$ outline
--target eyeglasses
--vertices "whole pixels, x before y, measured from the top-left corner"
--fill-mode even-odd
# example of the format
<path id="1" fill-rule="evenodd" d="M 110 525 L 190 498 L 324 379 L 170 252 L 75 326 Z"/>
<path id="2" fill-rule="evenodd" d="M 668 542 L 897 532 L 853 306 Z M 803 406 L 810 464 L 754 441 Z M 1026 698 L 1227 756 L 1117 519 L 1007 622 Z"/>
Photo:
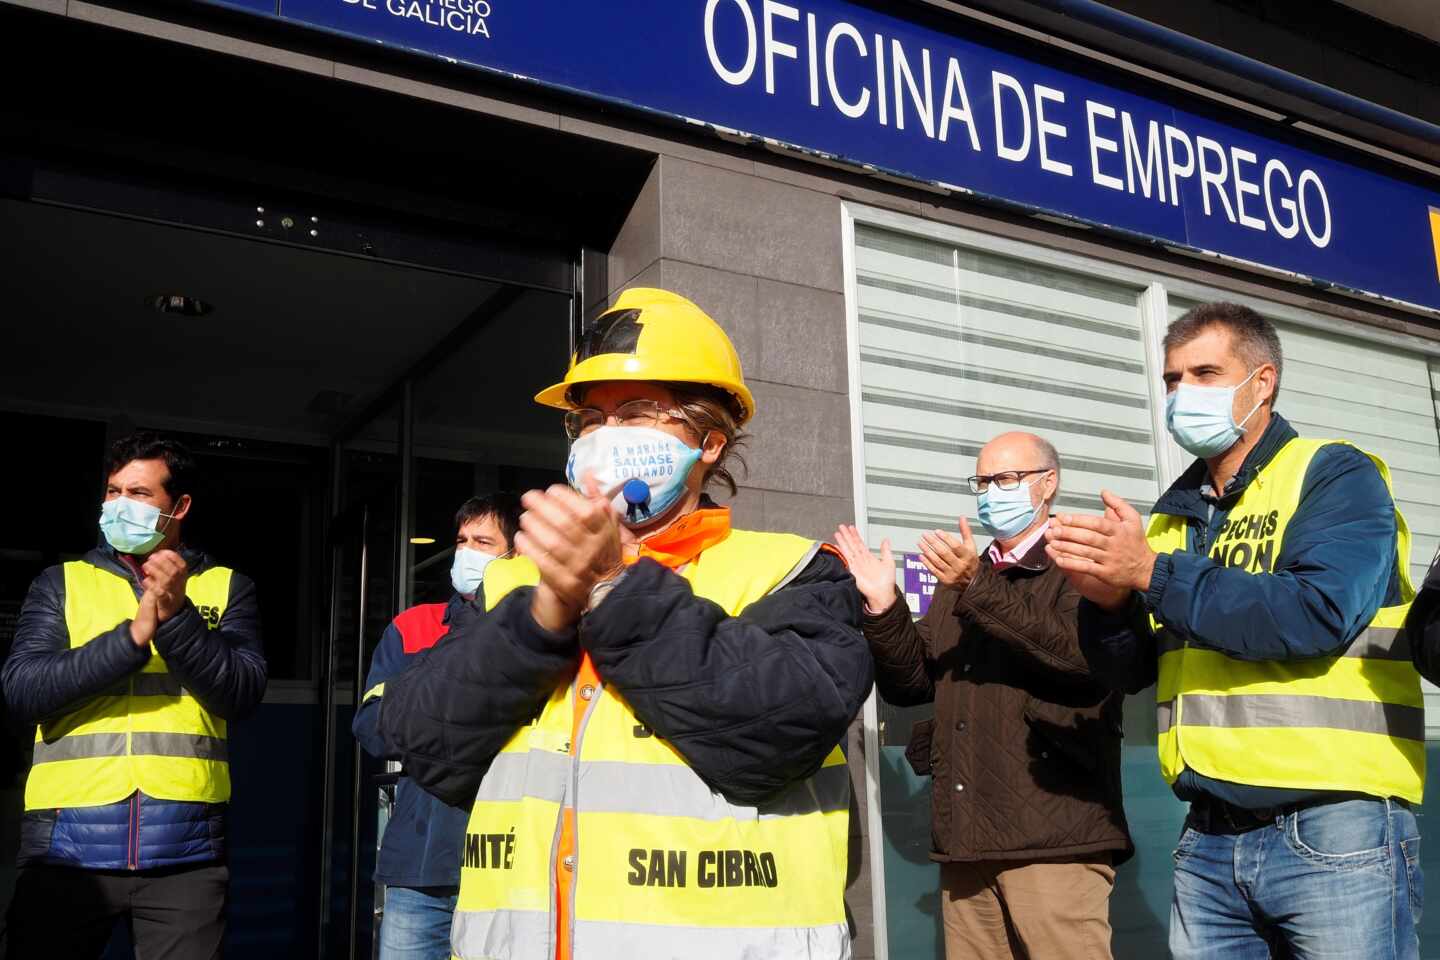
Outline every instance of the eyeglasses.
<path id="1" fill-rule="evenodd" d="M 1028 476 L 1050 472 L 1050 468 L 1016 471 L 1006 471 L 990 475 L 975 475 L 967 478 L 971 493 L 978 494 L 986 492 L 992 484 L 1005 491 L 1012 491 L 1018 489 L 1023 479 Z"/>
<path id="2" fill-rule="evenodd" d="M 564 428 L 569 439 L 576 440 L 606 424 L 610 419 L 620 426 L 635 427 L 653 427 L 663 419 L 680 419 L 676 409 L 664 410 L 660 403 L 651 399 L 636 399 L 620 404 L 611 414 L 594 407 L 583 407 L 568 411 L 564 415 Z"/>

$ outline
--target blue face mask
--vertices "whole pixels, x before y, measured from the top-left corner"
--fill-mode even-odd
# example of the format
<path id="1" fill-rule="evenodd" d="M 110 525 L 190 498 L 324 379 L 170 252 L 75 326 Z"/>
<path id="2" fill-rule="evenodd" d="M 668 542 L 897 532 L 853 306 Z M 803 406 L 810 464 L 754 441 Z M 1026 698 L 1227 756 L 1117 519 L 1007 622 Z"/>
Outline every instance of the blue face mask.
<path id="1" fill-rule="evenodd" d="M 1031 499 L 1030 482 L 1025 482 L 1014 490 L 1003 490 L 993 484 L 984 492 L 977 496 L 979 520 L 988 534 L 997 539 L 1006 539 L 1016 536 L 1030 527 L 1045 509 L 1045 504 L 1035 505 Z"/>
<path id="2" fill-rule="evenodd" d="M 469 596 L 476 592 L 483 581 L 484 572 L 490 563 L 499 557 L 481 551 L 465 548 L 456 548 L 451 570 L 451 582 L 456 592 Z"/>
<path id="3" fill-rule="evenodd" d="M 157 506 L 121 496 L 104 502 L 100 513 L 99 526 L 107 542 L 118 552 L 131 555 L 145 555 L 151 552 L 165 539 L 165 528 L 159 525 L 160 518 L 173 519 L 173 515 L 163 513 Z"/>
<path id="4" fill-rule="evenodd" d="M 611 500 L 623 523 L 629 526 L 645 526 L 660 518 L 680 502 L 686 490 L 686 481 L 702 451 L 661 430 L 647 427 L 603 426 L 574 441 L 565 471 L 572 487 L 584 494 L 584 478 L 587 472 L 593 475 L 599 487 Z"/>
<path id="5" fill-rule="evenodd" d="M 1180 383 L 1166 397 L 1166 423 L 1169 431 L 1179 446 L 1192 455 L 1202 459 L 1209 459 L 1226 451 L 1244 435 L 1243 425 L 1260 407 L 1259 401 L 1237 425 L 1233 415 L 1235 393 L 1258 372 L 1258 368 L 1237 385 L 1225 387 L 1209 387 Z"/>

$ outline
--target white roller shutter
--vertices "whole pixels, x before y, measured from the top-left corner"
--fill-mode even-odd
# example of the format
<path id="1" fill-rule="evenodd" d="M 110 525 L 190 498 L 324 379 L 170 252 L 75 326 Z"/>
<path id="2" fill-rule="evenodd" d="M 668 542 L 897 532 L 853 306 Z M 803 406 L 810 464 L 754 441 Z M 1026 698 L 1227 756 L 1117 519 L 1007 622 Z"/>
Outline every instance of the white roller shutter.
<path id="1" fill-rule="evenodd" d="M 856 224 L 855 255 L 867 520 L 872 545 L 890 537 L 897 550 L 912 551 L 920 531 L 936 528 L 952 529 L 963 514 L 978 532 L 974 497 L 965 485 L 980 447 L 993 436 L 1012 429 L 1037 433 L 1056 445 L 1062 464 L 1060 508 L 1098 512 L 1102 487 L 1116 491 L 1147 513 L 1159 490 L 1139 303 L 1143 288 L 874 226 Z"/>

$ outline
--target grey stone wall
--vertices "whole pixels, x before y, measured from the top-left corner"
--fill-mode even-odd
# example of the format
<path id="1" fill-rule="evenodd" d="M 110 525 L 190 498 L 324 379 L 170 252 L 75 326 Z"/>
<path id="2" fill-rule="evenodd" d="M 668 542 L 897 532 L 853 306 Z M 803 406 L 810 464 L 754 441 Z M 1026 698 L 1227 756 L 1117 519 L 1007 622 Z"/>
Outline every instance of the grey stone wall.
<path id="1" fill-rule="evenodd" d="M 733 505 L 739 525 L 830 538 L 837 524 L 853 519 L 849 405 L 839 197 L 757 176 L 743 169 L 750 163 L 717 154 L 715 164 L 662 154 L 610 253 L 609 274 L 612 295 L 631 285 L 660 286 L 691 298 L 719 322 L 735 342 L 758 407 L 745 457 L 750 467 Z"/>
<path id="2" fill-rule="evenodd" d="M 659 286 L 691 298 L 721 324 L 734 341 L 757 405 L 740 493 L 731 504 L 737 526 L 788 531 L 829 540 L 838 524 L 854 520 L 840 198 L 834 194 L 757 175 L 753 162 L 720 153 L 701 159 L 662 154 L 609 253 L 610 298 L 629 286 Z M 855 934 L 856 960 L 874 957 L 872 891 L 868 858 L 862 732 L 857 720 L 848 742 L 854 799 L 851 812 L 850 877 L 846 899 Z"/>

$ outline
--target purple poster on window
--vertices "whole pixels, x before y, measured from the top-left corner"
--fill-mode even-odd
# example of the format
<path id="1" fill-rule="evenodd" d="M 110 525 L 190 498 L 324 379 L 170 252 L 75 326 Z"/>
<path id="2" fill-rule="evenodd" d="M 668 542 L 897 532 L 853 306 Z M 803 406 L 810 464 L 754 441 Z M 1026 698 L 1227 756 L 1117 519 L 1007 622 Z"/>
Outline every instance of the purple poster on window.
<path id="1" fill-rule="evenodd" d="M 903 571 L 903 591 L 906 602 L 913 615 L 921 617 L 927 612 L 939 581 L 923 564 L 918 553 L 902 553 Z"/>

